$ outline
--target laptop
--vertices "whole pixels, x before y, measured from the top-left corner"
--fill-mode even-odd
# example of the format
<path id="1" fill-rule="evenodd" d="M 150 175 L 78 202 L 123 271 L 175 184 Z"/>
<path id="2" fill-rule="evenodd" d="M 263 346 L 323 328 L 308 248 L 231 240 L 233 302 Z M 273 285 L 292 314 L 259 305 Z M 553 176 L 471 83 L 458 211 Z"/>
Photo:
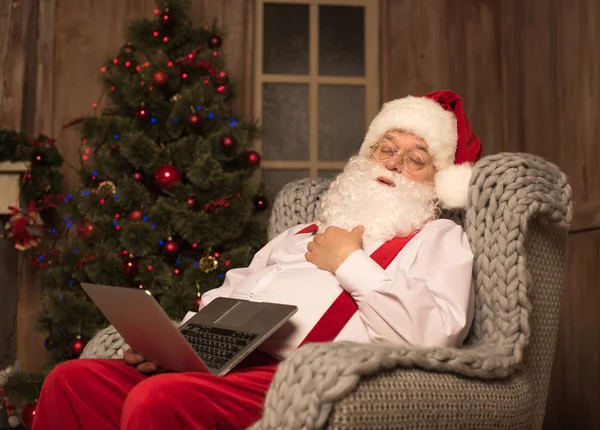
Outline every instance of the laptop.
<path id="1" fill-rule="evenodd" d="M 180 326 L 173 322 L 148 290 L 86 283 L 80 285 L 132 349 L 165 370 L 179 372 L 205 372 L 220 376 L 225 375 L 294 315 L 298 310 L 296 306 L 263 302 L 257 302 L 227 298 L 216 298 Z"/>

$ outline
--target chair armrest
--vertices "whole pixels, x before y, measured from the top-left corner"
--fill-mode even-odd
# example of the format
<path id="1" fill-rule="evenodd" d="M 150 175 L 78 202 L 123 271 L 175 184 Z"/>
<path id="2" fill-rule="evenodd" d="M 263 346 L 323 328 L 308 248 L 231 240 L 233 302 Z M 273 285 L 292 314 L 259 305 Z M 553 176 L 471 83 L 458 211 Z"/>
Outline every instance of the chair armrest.
<path id="1" fill-rule="evenodd" d="M 263 418 L 252 429 L 303 429 L 323 428 L 337 403 L 341 401 L 355 389 L 363 378 L 400 367 L 406 368 L 417 367 L 426 370 L 434 370 L 459 373 L 468 376 L 488 379 L 506 377 L 517 370 L 518 366 L 501 366 L 497 363 L 507 359 L 503 355 L 504 351 L 497 351 L 487 346 L 466 349 L 444 348 L 415 349 L 407 347 L 347 342 L 306 344 L 280 364 L 266 398 Z"/>
<path id="2" fill-rule="evenodd" d="M 363 429 L 372 428 L 383 429 L 420 428 L 431 430 L 453 428 L 480 430 L 489 429 L 533 429 L 532 422 L 530 393 L 530 379 L 520 373 L 513 376 L 492 381 L 470 378 L 448 373 L 442 373 L 413 369 L 397 369 L 392 371 L 385 371 L 369 377 L 364 377 L 353 392 L 335 404 L 327 424 L 327 429 Z"/>

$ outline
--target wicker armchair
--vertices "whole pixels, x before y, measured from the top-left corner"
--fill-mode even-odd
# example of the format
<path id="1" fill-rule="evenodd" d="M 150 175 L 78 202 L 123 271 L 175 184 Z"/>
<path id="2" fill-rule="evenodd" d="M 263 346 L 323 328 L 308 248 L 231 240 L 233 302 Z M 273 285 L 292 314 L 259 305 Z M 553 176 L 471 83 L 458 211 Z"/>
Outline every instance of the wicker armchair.
<path id="1" fill-rule="evenodd" d="M 409 428 L 438 429 L 538 429 L 542 426 L 556 340 L 565 255 L 565 242 L 572 213 L 571 192 L 566 176 L 554 165 L 532 155 L 504 153 L 485 157 L 477 163 L 469 193 L 469 203 L 466 211 L 443 214 L 464 225 L 475 255 L 476 312 L 472 330 L 464 348 L 432 348 L 422 349 L 346 343 L 313 344 L 302 347 L 280 365 L 267 396 L 263 418 L 254 425 L 253 429 L 312 429 L 325 427 L 335 429 Z M 269 238 L 294 225 L 311 222 L 320 197 L 331 181 L 306 179 L 288 184 L 279 193 L 274 203 L 268 232 Z M 110 327 L 97 334 L 84 356 L 119 356 L 123 341 Z"/>

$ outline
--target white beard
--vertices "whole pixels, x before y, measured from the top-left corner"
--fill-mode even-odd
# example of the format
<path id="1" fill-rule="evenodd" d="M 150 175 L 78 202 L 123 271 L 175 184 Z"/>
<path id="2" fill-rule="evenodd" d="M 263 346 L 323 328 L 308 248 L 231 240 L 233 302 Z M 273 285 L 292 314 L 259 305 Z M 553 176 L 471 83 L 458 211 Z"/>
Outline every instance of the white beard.
<path id="1" fill-rule="evenodd" d="M 384 168 L 374 161 L 356 156 L 351 158 L 344 170 L 334 181 L 324 196 L 315 220 L 321 231 L 330 226 L 335 226 L 349 230 L 359 225 L 365 226 L 364 240 L 369 241 L 386 241 L 396 237 L 404 237 L 421 228 L 428 222 L 438 217 L 439 213 L 433 186 L 423 184 L 405 179 L 401 174 Z M 394 187 L 383 185 L 375 179 L 381 176 L 387 177 L 395 183 Z"/>

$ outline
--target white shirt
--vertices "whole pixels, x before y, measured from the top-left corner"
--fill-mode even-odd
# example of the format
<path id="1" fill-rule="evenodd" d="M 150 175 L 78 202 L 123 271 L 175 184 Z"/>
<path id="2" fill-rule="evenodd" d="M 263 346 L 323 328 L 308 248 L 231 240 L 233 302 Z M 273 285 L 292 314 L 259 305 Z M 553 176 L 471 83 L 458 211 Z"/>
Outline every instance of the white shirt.
<path id="1" fill-rule="evenodd" d="M 409 345 L 417 347 L 440 346 L 459 346 L 467 335 L 472 321 L 474 296 L 472 278 L 473 255 L 465 233 L 460 226 L 449 220 L 441 219 L 429 223 L 410 240 L 384 271 L 369 255 L 383 243 L 364 243 L 364 248 L 353 253 L 344 261 L 335 274 L 319 269 L 305 259 L 306 246 L 313 238 L 312 234 L 295 235 L 308 224 L 296 226 L 282 233 L 258 251 L 249 266 L 228 271 L 223 285 L 202 295 L 199 310 L 218 297 L 225 297 L 296 305 L 299 311 L 260 347 L 262 351 L 278 358 L 286 358 L 295 351 L 305 337 L 344 289 L 349 292 L 357 303 L 358 310 L 334 340 Z M 189 312 L 185 320 L 194 314 Z"/>

